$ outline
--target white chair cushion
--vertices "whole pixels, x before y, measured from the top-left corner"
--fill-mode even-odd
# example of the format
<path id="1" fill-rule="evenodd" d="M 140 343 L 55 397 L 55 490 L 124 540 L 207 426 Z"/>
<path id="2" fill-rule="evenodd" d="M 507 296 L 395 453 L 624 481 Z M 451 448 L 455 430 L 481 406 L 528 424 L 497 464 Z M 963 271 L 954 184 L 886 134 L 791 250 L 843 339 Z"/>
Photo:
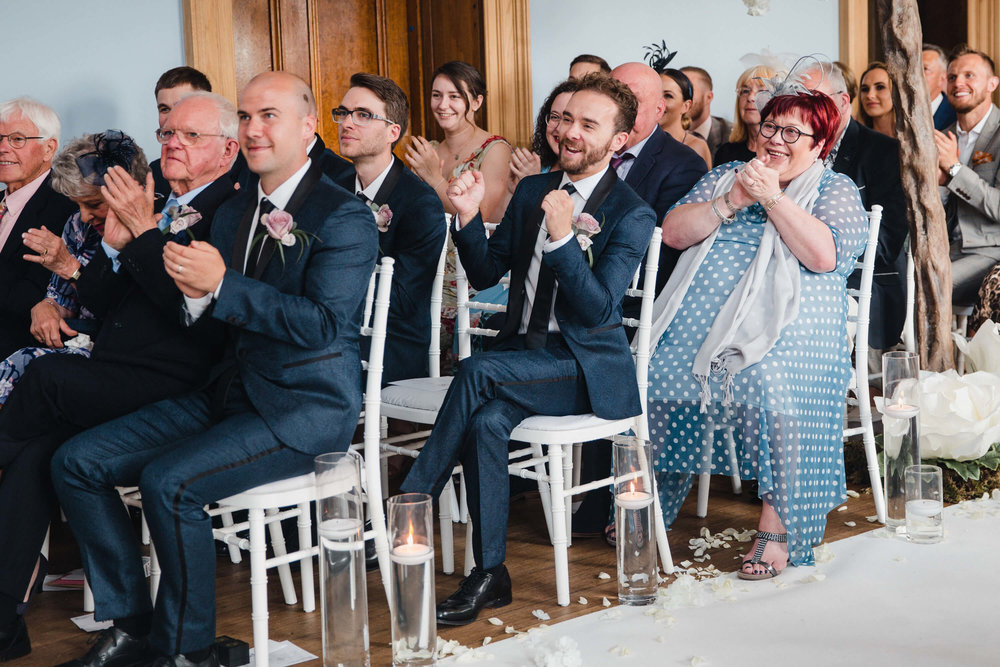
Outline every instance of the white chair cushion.
<path id="1" fill-rule="evenodd" d="M 416 378 L 394 382 L 382 389 L 381 400 L 384 405 L 404 408 L 437 412 L 440 408 L 451 382 L 452 376 L 446 376 L 437 378 Z"/>

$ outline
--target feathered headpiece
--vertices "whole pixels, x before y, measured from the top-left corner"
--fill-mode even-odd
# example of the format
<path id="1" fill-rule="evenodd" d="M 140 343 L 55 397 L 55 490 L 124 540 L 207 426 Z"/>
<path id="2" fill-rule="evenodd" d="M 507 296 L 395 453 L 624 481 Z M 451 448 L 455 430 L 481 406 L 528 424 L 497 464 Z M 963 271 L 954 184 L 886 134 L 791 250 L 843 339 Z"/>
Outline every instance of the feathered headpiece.
<path id="1" fill-rule="evenodd" d="M 659 73 L 666 69 L 670 62 L 676 55 L 678 51 L 670 51 L 665 42 L 661 41 L 659 45 L 655 43 L 649 46 L 643 47 L 646 52 L 644 58 L 652 69 Z"/>
<path id="2" fill-rule="evenodd" d="M 76 162 L 84 181 L 97 186 L 105 185 L 105 176 L 109 168 L 113 166 L 119 166 L 127 170 L 130 169 L 132 161 L 139 151 L 132 138 L 119 130 L 108 130 L 108 131 L 94 135 L 94 151 L 86 153 L 76 158 Z"/>
<path id="3" fill-rule="evenodd" d="M 774 76 L 769 78 L 755 77 L 764 85 L 764 90 L 757 94 L 755 101 L 758 110 L 762 110 L 773 97 L 785 95 L 794 95 L 812 92 L 827 76 L 826 68 L 827 64 L 821 58 L 821 54 L 810 54 L 799 58 L 792 66 L 786 75 L 780 71 Z M 811 81 L 807 73 L 819 71 L 821 75 L 818 81 Z M 805 85 L 807 80 L 811 83 L 811 88 Z"/>

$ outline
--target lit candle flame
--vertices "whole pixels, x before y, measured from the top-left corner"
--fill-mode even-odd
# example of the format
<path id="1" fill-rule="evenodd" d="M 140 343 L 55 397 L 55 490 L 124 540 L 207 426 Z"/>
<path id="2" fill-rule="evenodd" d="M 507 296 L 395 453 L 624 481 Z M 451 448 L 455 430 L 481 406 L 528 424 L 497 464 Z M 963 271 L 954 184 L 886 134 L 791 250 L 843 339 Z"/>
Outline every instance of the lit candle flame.
<path id="1" fill-rule="evenodd" d="M 635 491 L 635 483 L 633 479 L 629 484 L 629 489 L 630 493 L 634 493 Z"/>
<path id="2" fill-rule="evenodd" d="M 413 542 L 413 534 L 414 532 L 412 522 L 409 527 L 409 533 L 407 537 L 407 544 L 412 546 Z"/>

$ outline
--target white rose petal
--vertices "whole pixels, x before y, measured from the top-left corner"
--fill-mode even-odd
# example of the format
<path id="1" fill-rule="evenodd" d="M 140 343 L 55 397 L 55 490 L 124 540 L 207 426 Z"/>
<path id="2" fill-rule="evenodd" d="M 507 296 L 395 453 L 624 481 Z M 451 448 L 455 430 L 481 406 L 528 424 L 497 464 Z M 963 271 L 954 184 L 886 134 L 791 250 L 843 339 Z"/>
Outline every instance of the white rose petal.
<path id="1" fill-rule="evenodd" d="M 517 632 L 513 625 L 507 625 L 505 628 L 505 633 L 510 634 L 516 634 Z"/>
<path id="2" fill-rule="evenodd" d="M 588 602 L 587 598 L 581 596 L 578 601 L 580 605 L 586 605 L 589 603 Z"/>
<path id="3" fill-rule="evenodd" d="M 690 663 L 693 667 L 697 667 L 703 665 L 708 665 L 711 663 L 707 659 L 701 656 L 692 656 Z"/>
<path id="4" fill-rule="evenodd" d="M 837 508 L 838 513 L 839 512 L 845 511 L 848 509 L 846 505 L 843 506 Z"/>
<path id="5" fill-rule="evenodd" d="M 532 610 L 532 615 L 540 620 L 550 620 L 550 616 L 547 613 L 540 609 Z"/>
<path id="6" fill-rule="evenodd" d="M 485 646 L 491 643 L 493 639 L 491 636 L 488 636 L 484 637 L 482 642 L 482 646 Z"/>
<path id="7" fill-rule="evenodd" d="M 686 569 L 690 567 L 691 567 L 692 563 L 690 560 L 683 560 L 685 561 L 681 561 L 679 565 L 683 568 Z"/>
<path id="8" fill-rule="evenodd" d="M 598 579 L 605 580 L 612 578 L 610 577 L 612 576 L 607 573 L 602 571 L 597 576 Z"/>
<path id="9" fill-rule="evenodd" d="M 852 490 L 847 490 L 846 493 L 849 497 L 854 498 L 859 498 L 860 494 L 856 491 Z"/>
<path id="10" fill-rule="evenodd" d="M 611 606 L 611 602 L 605 597 L 603 597 L 602 600 L 602 606 L 605 607 L 609 607 Z"/>
<path id="11" fill-rule="evenodd" d="M 879 520 L 877 515 L 873 515 L 871 516 L 866 516 L 866 520 L 870 523 L 873 523 Z"/>
<path id="12" fill-rule="evenodd" d="M 496 617 L 490 617 L 487 621 L 493 625 L 498 626 L 499 626 L 503 625 L 503 621 L 500 619 Z"/>
<path id="13" fill-rule="evenodd" d="M 856 527 L 856 525 L 857 525 L 855 521 L 848 521 L 843 523 L 845 524 L 843 525 L 850 527 Z"/>

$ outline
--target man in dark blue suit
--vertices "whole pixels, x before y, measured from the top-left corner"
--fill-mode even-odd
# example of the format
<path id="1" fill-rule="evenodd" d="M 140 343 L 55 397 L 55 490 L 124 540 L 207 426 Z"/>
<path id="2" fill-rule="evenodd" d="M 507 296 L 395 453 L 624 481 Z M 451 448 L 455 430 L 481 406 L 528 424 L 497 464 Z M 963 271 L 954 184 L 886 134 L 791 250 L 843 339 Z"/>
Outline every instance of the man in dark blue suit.
<path id="1" fill-rule="evenodd" d="M 166 245 L 163 264 L 184 295 L 184 317 L 190 322 L 210 321 L 225 329 L 227 343 L 222 363 L 212 370 L 210 382 L 198 392 L 160 402 L 68 440 L 53 459 L 53 481 L 81 548 L 85 569 L 95 594 L 96 618 L 116 621 L 83 658 L 67 665 L 145 664 L 157 653 L 167 656 L 164 665 L 217 666 L 211 647 L 215 638 L 214 549 L 210 520 L 203 505 L 263 483 L 311 471 L 317 453 L 347 450 L 360 409 L 358 336 L 364 296 L 377 253 L 377 234 L 368 209 L 349 193 L 331 183 L 306 156 L 316 125 L 310 88 L 299 78 L 279 71 L 257 75 L 242 92 L 239 109 L 241 147 L 259 182 L 219 209 L 208 242 Z M 114 486 L 139 484 L 145 515 L 163 572 L 154 608 L 146 591 L 138 546 Z"/>
<path id="2" fill-rule="evenodd" d="M 935 129 L 943 130 L 957 121 L 956 111 L 949 102 L 945 93 L 947 82 L 948 59 L 942 48 L 934 44 L 924 43 L 922 55 L 923 72 L 927 83 Z"/>
<path id="3" fill-rule="evenodd" d="M 647 246 L 656 220 L 652 211 L 608 166 L 613 151 L 623 146 L 633 125 L 637 103 L 626 85 L 597 73 L 583 79 L 565 109 L 561 126 L 560 165 L 566 170 L 522 179 L 494 236 L 487 240 L 479 208 L 485 192 L 482 174 L 469 171 L 450 184 L 447 194 L 458 212 L 453 238 L 472 285 L 480 289 L 495 284 L 510 269 L 511 285 L 507 314 L 492 349 L 463 360 L 446 396 L 432 432 L 403 485 L 404 491 L 440 494 L 456 463 L 461 462 L 468 482 L 470 511 L 474 525 L 473 549 L 477 566 L 456 592 L 437 607 L 438 623 L 461 626 L 474 620 L 482 607 L 507 605 L 511 599 L 510 577 L 504 566 L 508 499 L 507 444 L 514 427 L 531 414 L 562 415 L 592 412 L 610 420 L 635 416 L 641 409 L 628 342 L 621 321 L 621 301 Z M 600 228 L 587 233 L 585 213 Z"/>
<path id="4" fill-rule="evenodd" d="M 372 210 L 379 232 L 379 252 L 395 259 L 386 344 L 383 378 L 384 383 L 428 375 L 427 352 L 430 341 L 430 297 L 438 259 L 446 237 L 443 206 L 435 192 L 393 156 L 392 150 L 406 129 L 409 116 L 409 105 L 403 90 L 392 80 L 371 74 L 357 73 L 350 78 L 350 88 L 332 115 L 338 126 L 338 136 L 341 153 L 353 161 L 353 167 L 335 182 L 362 199 Z M 362 344 L 366 348 L 367 338 Z"/>

